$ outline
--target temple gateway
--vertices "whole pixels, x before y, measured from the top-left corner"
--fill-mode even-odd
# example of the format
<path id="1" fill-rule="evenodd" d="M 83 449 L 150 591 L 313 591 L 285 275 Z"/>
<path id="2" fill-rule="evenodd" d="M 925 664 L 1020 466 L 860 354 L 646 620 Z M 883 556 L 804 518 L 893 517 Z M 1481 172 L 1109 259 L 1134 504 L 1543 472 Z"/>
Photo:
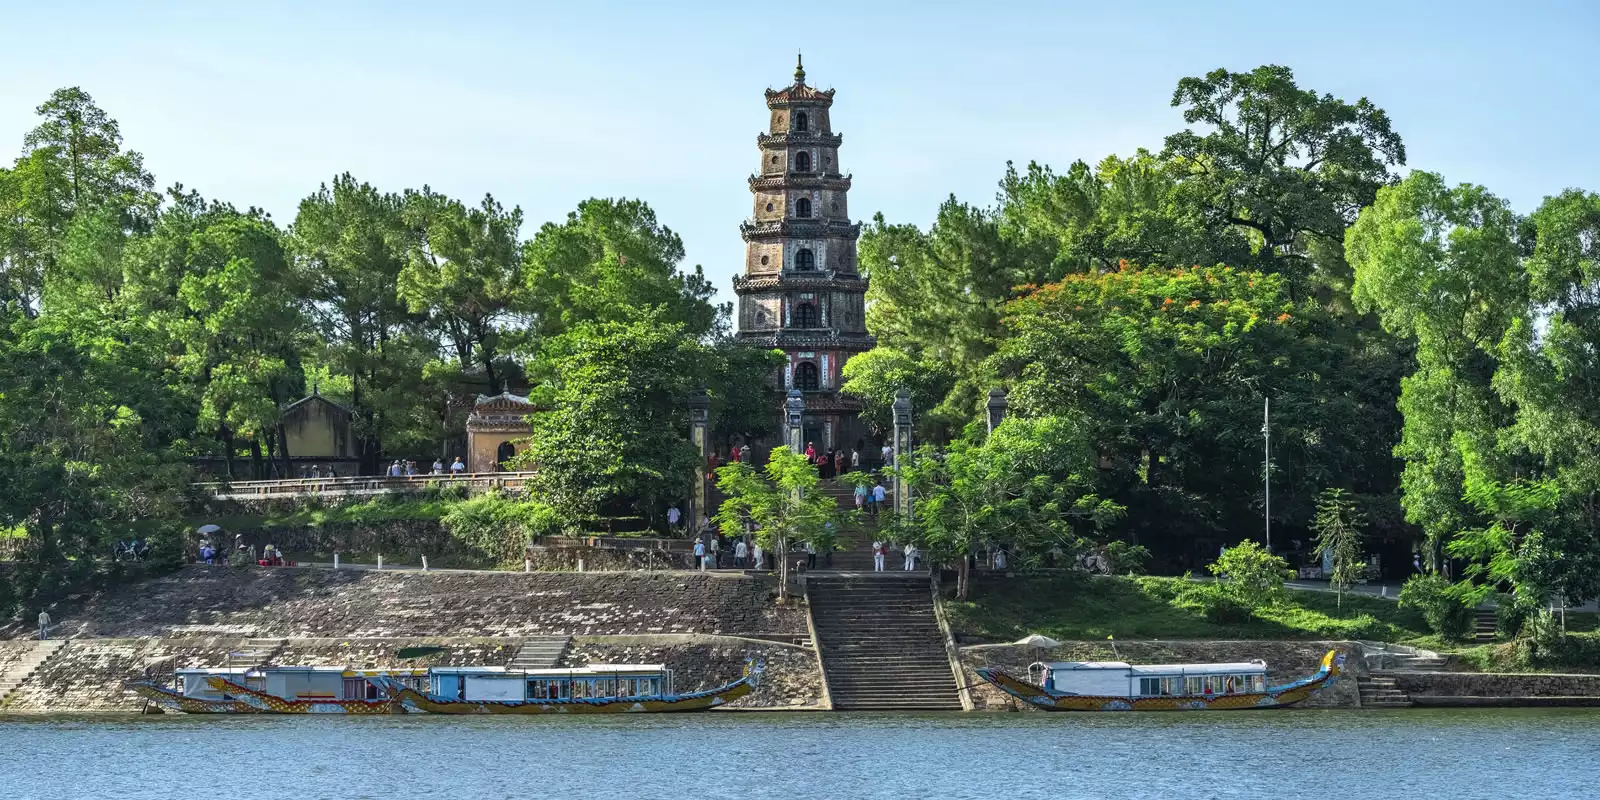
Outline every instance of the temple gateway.
<path id="1" fill-rule="evenodd" d="M 788 357 L 781 376 L 783 390 L 800 389 L 805 397 L 804 438 L 821 449 L 863 447 L 865 431 L 858 419 L 859 403 L 838 393 L 844 362 L 875 345 L 865 326 L 864 297 L 868 282 L 858 271 L 856 248 L 861 226 L 849 219 L 847 200 L 851 177 L 840 173 L 838 150 L 843 138 L 831 128 L 830 110 L 835 92 L 807 86 L 803 66 L 798 61 L 792 86 L 766 92 L 770 131 L 756 137 L 762 164 L 748 182 L 754 198 L 754 215 L 740 226 L 747 250 L 744 274 L 734 278 L 740 341 L 784 351 Z"/>

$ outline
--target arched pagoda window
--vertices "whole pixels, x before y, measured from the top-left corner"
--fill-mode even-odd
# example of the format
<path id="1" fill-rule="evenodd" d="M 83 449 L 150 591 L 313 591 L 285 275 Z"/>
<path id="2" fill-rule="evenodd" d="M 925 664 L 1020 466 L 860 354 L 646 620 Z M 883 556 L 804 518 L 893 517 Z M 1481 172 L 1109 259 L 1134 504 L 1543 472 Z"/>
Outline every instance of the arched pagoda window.
<path id="1" fill-rule="evenodd" d="M 801 198 L 796 201 L 795 210 L 796 217 L 801 218 L 807 218 L 811 217 L 811 203 L 809 199 L 805 198 Z"/>
<path id="2" fill-rule="evenodd" d="M 803 132 L 808 130 L 808 115 L 804 112 L 797 112 L 794 117 L 794 121 L 793 130 Z"/>
<path id="3" fill-rule="evenodd" d="M 796 154 L 795 161 L 795 171 L 800 172 L 809 172 L 812 168 L 812 163 L 810 154 L 805 151 L 801 151 Z"/>
<path id="4" fill-rule="evenodd" d="M 815 258 L 813 251 L 807 248 L 801 248 L 796 252 L 795 261 L 795 270 L 800 271 L 807 271 L 816 269 Z"/>
<path id="5" fill-rule="evenodd" d="M 795 387 L 803 391 L 815 390 L 819 388 L 819 372 L 817 366 L 811 362 L 802 362 L 797 365 L 795 372 Z"/>
<path id="6" fill-rule="evenodd" d="M 808 302 L 801 302 L 794 310 L 794 327 L 803 328 L 814 328 L 818 326 L 818 311 L 815 304 Z"/>

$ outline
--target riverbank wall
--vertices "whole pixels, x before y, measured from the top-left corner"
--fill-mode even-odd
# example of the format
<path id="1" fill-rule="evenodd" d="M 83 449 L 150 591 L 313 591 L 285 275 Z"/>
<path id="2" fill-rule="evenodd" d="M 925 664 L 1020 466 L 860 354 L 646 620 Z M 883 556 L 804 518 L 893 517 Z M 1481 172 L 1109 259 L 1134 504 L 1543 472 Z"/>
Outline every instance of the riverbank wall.
<path id="1" fill-rule="evenodd" d="M 1414 704 L 1420 706 L 1470 707 L 1563 706 L 1600 706 L 1600 674 L 1552 674 L 1433 672 L 1389 672 L 1384 675 L 1394 680 L 1396 687 Z"/>
<path id="2" fill-rule="evenodd" d="M 777 584 L 771 576 L 688 572 L 536 573 L 292 568 L 232 568 L 197 565 L 52 608 L 54 638 L 158 638 L 489 637 L 678 634 L 713 634 L 796 642 L 808 639 L 804 607 L 776 604 Z M 28 638 L 34 631 L 15 623 L 0 633 L 3 638 Z"/>
<path id="3" fill-rule="evenodd" d="M 1006 644 L 961 647 L 961 659 L 967 684 L 971 686 L 976 710 L 1031 710 L 978 677 L 975 668 L 995 665 L 1025 676 L 1029 664 L 1038 661 L 1118 660 L 1137 664 L 1238 662 L 1260 659 L 1267 663 L 1269 684 L 1294 682 L 1315 672 L 1329 649 L 1346 654 L 1345 672 L 1340 679 L 1300 706 L 1319 708 L 1359 708 L 1359 690 L 1356 679 L 1362 670 L 1360 645 L 1351 642 L 1333 641 L 1192 641 L 1062 642 L 1060 647 L 1048 649 L 1027 648 Z"/>

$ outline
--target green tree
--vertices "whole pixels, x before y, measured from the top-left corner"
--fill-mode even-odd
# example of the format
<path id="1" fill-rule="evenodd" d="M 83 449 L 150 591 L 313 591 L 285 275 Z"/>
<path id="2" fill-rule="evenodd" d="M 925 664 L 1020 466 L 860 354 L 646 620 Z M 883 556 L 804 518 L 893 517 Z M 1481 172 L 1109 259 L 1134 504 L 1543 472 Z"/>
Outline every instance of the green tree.
<path id="1" fill-rule="evenodd" d="M 1365 566 L 1361 543 L 1364 518 L 1356 504 L 1342 488 L 1330 488 L 1324 490 L 1318 497 L 1312 528 L 1317 534 L 1316 553 L 1332 565 L 1329 575 L 1330 584 L 1336 591 L 1336 605 L 1342 608 L 1342 592 L 1360 578 Z"/>
<path id="2" fill-rule="evenodd" d="M 1379 188 L 1393 181 L 1388 167 L 1405 164 L 1405 150 L 1386 113 L 1365 98 L 1351 103 L 1297 86 L 1291 69 L 1269 64 L 1241 74 L 1218 68 L 1202 77 L 1183 78 L 1174 93 L 1171 105 L 1182 108 L 1186 123 L 1203 125 L 1203 133 L 1188 129 L 1167 137 L 1162 157 L 1181 163 L 1187 171 L 1180 191 L 1204 215 L 1208 228 L 1244 230 L 1259 249 L 1261 269 L 1288 274 L 1293 289 L 1320 268 L 1324 284 L 1345 280 L 1340 244 L 1359 211 L 1372 203 Z"/>
<path id="3" fill-rule="evenodd" d="M 1084 474 L 1091 469 L 1092 458 L 1077 429 L 1061 418 L 1007 420 L 982 443 L 955 442 L 942 452 L 928 447 L 900 460 L 896 468 L 911 487 L 916 503 L 912 519 L 899 521 L 897 525 L 937 562 L 958 564 L 957 596 L 965 600 L 970 590 L 970 558 L 988 546 L 999 545 L 1020 556 L 1033 558 L 1058 546 L 1066 554 L 1082 550 L 1088 534 L 1095 533 L 1122 515 L 1124 508 L 1087 490 Z M 1077 469 L 1059 478 L 1041 470 L 1041 465 L 1075 465 Z"/>
<path id="4" fill-rule="evenodd" d="M 726 538 L 744 537 L 746 521 L 753 525 L 756 541 L 772 555 L 778 566 L 780 601 L 787 601 L 789 589 L 788 553 L 794 544 L 807 541 L 825 552 L 832 544 L 832 536 L 841 518 L 833 497 L 819 490 L 818 470 L 801 455 L 779 446 L 771 451 L 767 464 L 759 471 L 749 464 L 739 463 L 727 465 L 717 470 L 717 484 L 725 498 L 715 517 L 715 523 Z"/>
<path id="5" fill-rule="evenodd" d="M 1224 550 L 1219 558 L 1207 567 L 1221 582 L 1223 595 L 1246 608 L 1256 610 L 1272 605 L 1283 598 L 1286 579 L 1290 571 L 1288 564 L 1282 557 L 1272 554 L 1256 542 L 1247 540 Z"/>
<path id="6" fill-rule="evenodd" d="M 1476 185 L 1448 188 L 1437 174 L 1416 171 L 1400 184 L 1380 190 L 1374 205 L 1364 211 L 1347 236 L 1346 249 L 1355 271 L 1354 299 L 1360 309 L 1374 311 L 1388 331 L 1415 341 L 1415 371 L 1401 381 L 1402 436 L 1393 453 L 1403 459 L 1402 500 L 1407 520 L 1422 527 L 1429 539 L 1429 563 L 1438 564 L 1441 548 L 1451 535 L 1471 525 L 1475 516 L 1465 502 L 1465 457 L 1477 458 L 1491 474 L 1500 474 L 1496 452 L 1497 430 L 1509 423 L 1512 413 L 1493 389 L 1497 349 L 1528 309 L 1528 291 L 1517 239 L 1518 221 L 1505 203 Z"/>
<path id="7" fill-rule="evenodd" d="M 912 392 L 913 408 L 935 408 L 954 389 L 955 377 L 949 364 L 933 359 L 916 360 L 905 351 L 891 347 L 879 346 L 850 358 L 842 368 L 843 392 L 860 400 L 862 407 L 861 416 L 873 429 L 886 433 L 892 429 L 892 405 L 898 389 L 907 388 Z M 945 420 L 937 415 L 925 414 L 918 417 L 918 440 L 946 441 L 951 433 L 945 426 Z"/>
<path id="8" fill-rule="evenodd" d="M 290 237 L 297 278 L 305 289 L 304 305 L 327 350 L 321 359 L 350 381 L 353 434 L 362 472 L 373 475 L 384 455 L 386 436 L 391 446 L 416 424 L 422 397 L 417 383 L 434 346 L 418 333 L 418 319 L 409 313 L 398 293 L 399 276 L 406 264 L 411 238 L 402 216 L 403 200 L 344 174 L 302 201 Z"/>
<path id="9" fill-rule="evenodd" d="M 552 410 L 533 416 L 531 438 L 518 463 L 537 472 L 532 484 L 535 495 L 575 520 L 602 515 L 637 515 L 651 520 L 670 503 L 683 496 L 699 464 L 699 456 L 688 438 L 687 398 L 716 364 L 711 350 L 686 331 L 682 324 L 662 319 L 659 312 L 646 312 L 631 321 L 586 322 L 548 341 L 536 365 L 541 383 L 535 394 L 553 404 Z"/>
<path id="10" fill-rule="evenodd" d="M 716 291 L 697 265 L 691 273 L 678 268 L 685 254 L 680 237 L 659 223 L 649 205 L 637 200 L 587 199 L 562 224 L 546 223 L 525 246 L 523 271 L 531 296 L 535 335 L 542 337 L 555 336 L 584 322 L 628 320 L 639 309 L 659 309 L 663 319 L 679 324 L 693 336 L 706 336 L 726 329 L 731 306 L 714 306 L 710 302 Z"/>
<path id="11" fill-rule="evenodd" d="M 463 373 L 481 369 L 491 395 L 504 389 L 506 349 L 502 341 L 510 328 L 529 302 L 522 275 L 521 250 L 518 234 L 523 220 L 520 207 L 508 212 L 489 195 L 474 209 L 426 189 L 406 194 L 404 216 L 413 234 L 408 261 L 399 274 L 398 289 L 410 312 L 426 315 L 430 329 L 452 349 Z"/>

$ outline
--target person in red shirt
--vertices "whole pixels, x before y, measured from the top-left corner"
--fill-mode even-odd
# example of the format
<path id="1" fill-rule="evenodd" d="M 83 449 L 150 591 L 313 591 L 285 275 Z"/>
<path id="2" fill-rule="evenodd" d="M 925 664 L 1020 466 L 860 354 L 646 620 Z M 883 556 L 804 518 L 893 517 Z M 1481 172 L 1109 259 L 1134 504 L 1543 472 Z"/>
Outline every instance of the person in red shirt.
<path id="1" fill-rule="evenodd" d="M 730 451 L 730 463 L 741 463 L 741 453 L 739 445 L 733 445 Z"/>
<path id="2" fill-rule="evenodd" d="M 815 463 L 817 454 L 813 444 L 814 443 L 808 442 L 804 452 L 808 463 Z"/>

